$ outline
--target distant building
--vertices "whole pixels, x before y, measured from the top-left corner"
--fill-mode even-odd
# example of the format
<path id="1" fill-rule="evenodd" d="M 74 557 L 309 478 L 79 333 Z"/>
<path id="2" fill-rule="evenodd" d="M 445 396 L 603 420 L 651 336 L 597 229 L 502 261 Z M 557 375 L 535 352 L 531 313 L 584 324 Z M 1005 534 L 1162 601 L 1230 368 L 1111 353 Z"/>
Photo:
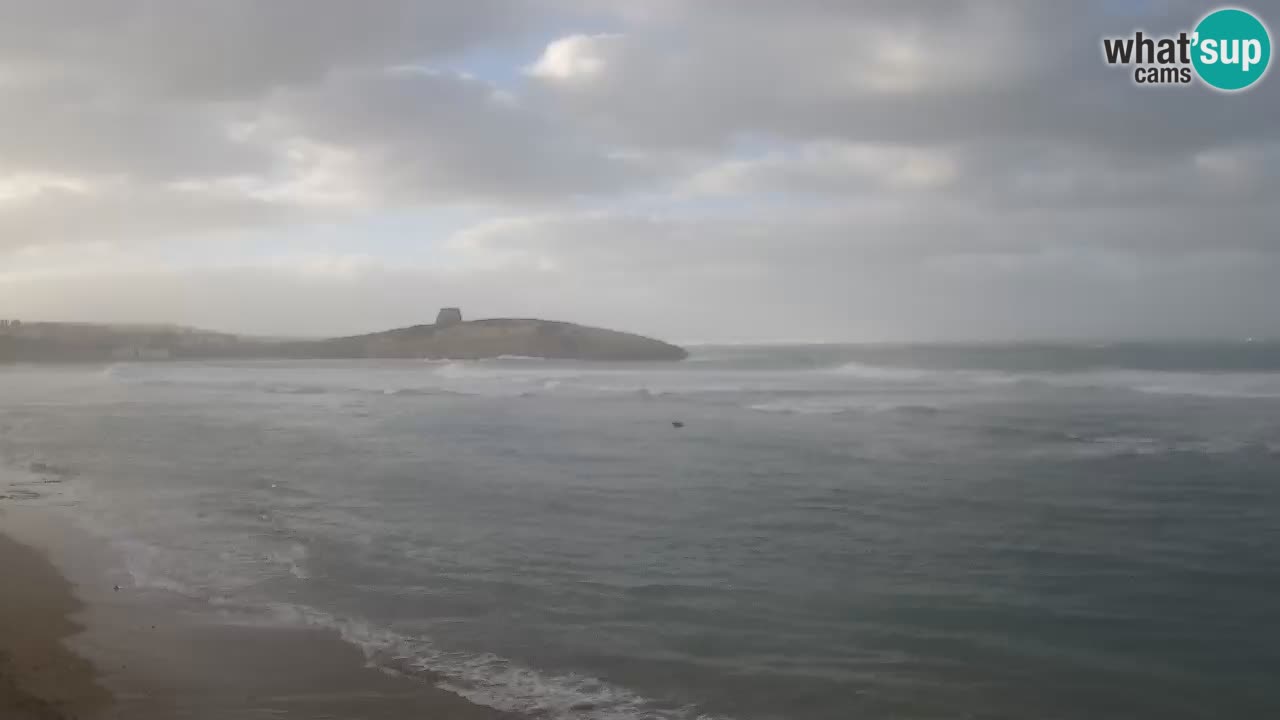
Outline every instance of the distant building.
<path id="1" fill-rule="evenodd" d="M 458 324 L 462 322 L 462 315 L 460 309 L 456 307 L 447 307 L 441 309 L 437 315 L 436 326 L 448 326 Z"/>

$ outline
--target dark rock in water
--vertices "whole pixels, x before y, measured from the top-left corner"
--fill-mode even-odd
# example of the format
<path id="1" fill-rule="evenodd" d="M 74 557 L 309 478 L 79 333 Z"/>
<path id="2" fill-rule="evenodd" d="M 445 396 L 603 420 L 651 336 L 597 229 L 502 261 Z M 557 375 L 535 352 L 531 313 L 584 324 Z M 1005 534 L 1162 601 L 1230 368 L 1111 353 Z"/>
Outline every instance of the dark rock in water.
<path id="1" fill-rule="evenodd" d="M 42 496 L 38 493 L 30 490 L 19 489 L 15 490 L 11 490 L 8 494 L 0 495 L 0 499 L 21 501 L 38 499 Z"/>
<path id="2" fill-rule="evenodd" d="M 31 462 L 28 467 L 32 473 L 59 476 L 63 477 L 71 475 L 71 471 L 67 468 L 43 462 Z"/>
<path id="3" fill-rule="evenodd" d="M 674 421 L 671 423 L 673 427 L 679 429 L 679 428 L 683 428 L 685 426 L 684 422 L 680 421 Z"/>

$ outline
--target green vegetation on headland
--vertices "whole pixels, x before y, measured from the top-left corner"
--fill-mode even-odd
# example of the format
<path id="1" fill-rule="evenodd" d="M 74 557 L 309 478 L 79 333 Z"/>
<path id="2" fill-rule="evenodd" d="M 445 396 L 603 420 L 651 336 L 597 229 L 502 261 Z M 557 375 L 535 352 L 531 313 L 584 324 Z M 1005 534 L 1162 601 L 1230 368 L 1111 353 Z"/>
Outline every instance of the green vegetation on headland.
<path id="1" fill-rule="evenodd" d="M 610 361 L 667 361 L 684 359 L 688 354 L 680 347 L 644 336 L 562 322 L 533 319 L 489 319 L 464 322 L 456 308 L 445 308 L 434 323 L 362 335 L 316 340 L 287 340 L 246 337 L 173 326 L 133 326 L 68 323 L 38 323 L 0 322 L 0 362 L 85 362 L 226 359 L 354 359 L 358 358 L 475 359 L 509 356 Z"/>

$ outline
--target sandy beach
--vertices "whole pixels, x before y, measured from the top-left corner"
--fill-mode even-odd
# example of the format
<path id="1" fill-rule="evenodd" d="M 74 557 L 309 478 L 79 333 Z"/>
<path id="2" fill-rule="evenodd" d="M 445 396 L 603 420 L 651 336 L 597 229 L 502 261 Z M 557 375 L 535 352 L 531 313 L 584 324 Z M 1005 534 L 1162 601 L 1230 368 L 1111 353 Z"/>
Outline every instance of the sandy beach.
<path id="1" fill-rule="evenodd" d="M 480 706 L 434 686 L 433 676 L 416 674 L 412 677 L 369 667 L 360 651 L 328 629 L 266 627 L 201 621 L 155 593 L 146 594 L 127 586 L 117 589 L 111 576 L 93 574 L 101 553 L 42 512 L 11 506 L 0 509 L 0 528 L 22 540 L 0 534 L 0 566 L 5 568 L 5 581 L 0 587 L 0 718 L 7 720 L 146 720 L 242 718 L 332 718 L 379 720 L 408 717 L 468 720 L 489 720 L 511 716 Z"/>
<path id="2" fill-rule="evenodd" d="M 0 586 L 0 716 L 13 720 L 45 720 L 95 717 L 108 706 L 109 695 L 99 684 L 93 667 L 66 647 L 62 641 L 82 629 L 69 617 L 81 607 L 73 594 L 71 586 L 41 554 L 0 534 L 0 567 L 4 568 L 4 581 Z"/>

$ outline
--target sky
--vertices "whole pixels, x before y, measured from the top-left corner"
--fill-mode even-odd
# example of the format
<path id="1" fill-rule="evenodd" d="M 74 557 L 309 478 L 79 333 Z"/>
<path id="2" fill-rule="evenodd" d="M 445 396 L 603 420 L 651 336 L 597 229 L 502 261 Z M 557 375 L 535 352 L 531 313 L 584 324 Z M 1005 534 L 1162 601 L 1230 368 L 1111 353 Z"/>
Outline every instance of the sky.
<path id="1" fill-rule="evenodd" d="M 432 321 L 440 306 L 461 306 L 466 317 L 546 317 L 639 332 L 681 342 L 791 342 L 1280 337 L 1280 80 L 1273 71 L 1245 93 L 1220 93 L 1204 86 L 1137 87 L 1129 71 L 1102 62 L 1102 37 L 1187 30 L 1215 5 L 1177 0 L 992 1 L 838 0 L 474 0 L 463 2 L 322 0 L 0 0 L 0 317 L 103 322 L 169 322 L 227 331 L 276 335 L 346 334 Z M 1280 24 L 1280 1 L 1250 3 L 1262 20 Z"/>

